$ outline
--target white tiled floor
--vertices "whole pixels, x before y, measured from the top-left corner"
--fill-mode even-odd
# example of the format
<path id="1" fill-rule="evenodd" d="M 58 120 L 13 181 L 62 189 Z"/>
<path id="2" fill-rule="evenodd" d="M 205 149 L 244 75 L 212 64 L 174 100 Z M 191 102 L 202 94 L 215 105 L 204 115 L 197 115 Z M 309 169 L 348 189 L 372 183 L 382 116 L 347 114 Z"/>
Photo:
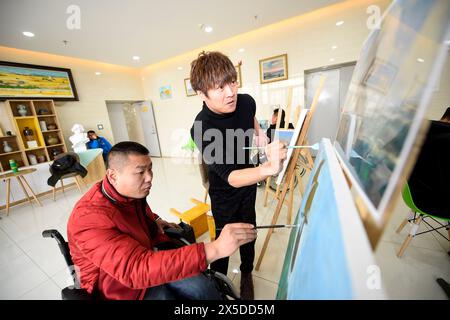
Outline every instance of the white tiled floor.
<path id="1" fill-rule="evenodd" d="M 43 207 L 25 204 L 13 207 L 7 218 L 2 210 L 0 224 L 0 299 L 60 299 L 60 290 L 71 283 L 65 267 L 63 258 L 54 240 L 42 238 L 41 231 L 51 228 L 58 229 L 66 238 L 66 223 L 74 204 L 81 196 L 76 188 L 70 188 L 63 194 L 58 192 L 56 203 L 49 196 L 41 198 Z M 445 294 L 435 281 L 438 276 L 450 281 L 450 257 L 446 254 L 450 249 L 450 243 L 431 233 L 419 236 L 412 241 L 403 258 L 397 258 L 396 253 L 409 230 L 406 226 L 401 235 L 395 234 L 395 229 L 406 215 L 407 209 L 400 200 L 374 255 L 381 270 L 385 292 L 390 299 L 446 299 Z M 204 194 L 197 166 L 190 160 L 179 160 L 153 158 L 154 177 L 153 186 L 148 200 L 153 210 L 167 220 L 176 222 L 177 218 L 168 213 L 171 206 L 182 212 L 191 207 L 190 198 L 202 199 Z M 273 235 L 259 271 L 254 271 L 255 299 L 274 299 L 276 293 L 290 230 L 277 229 Z M 257 224 L 269 224 L 277 203 L 271 196 L 267 208 L 263 207 L 263 187 L 259 187 L 257 201 Z M 240 260 L 238 250 L 230 259 L 229 271 L 228 275 L 239 289 L 240 274 L 232 273 L 233 269 L 239 269 Z M 267 230 L 260 230 L 256 247 L 256 259 L 258 258 Z M 300 200 L 298 190 L 295 190 L 294 215 L 298 209 Z M 287 211 L 284 207 L 278 221 L 283 224 L 286 220 Z M 208 237 L 206 233 L 201 239 L 207 241 Z"/>

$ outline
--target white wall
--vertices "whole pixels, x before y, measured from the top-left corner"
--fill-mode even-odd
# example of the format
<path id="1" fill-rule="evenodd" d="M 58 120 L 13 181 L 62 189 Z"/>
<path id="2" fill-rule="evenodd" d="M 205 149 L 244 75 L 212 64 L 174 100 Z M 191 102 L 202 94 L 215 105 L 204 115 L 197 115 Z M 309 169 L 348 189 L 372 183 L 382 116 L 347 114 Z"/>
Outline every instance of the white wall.
<path id="1" fill-rule="evenodd" d="M 433 120 L 439 120 L 442 116 L 447 108 L 450 107 L 450 51 L 449 51 L 446 62 L 443 68 L 442 72 L 441 77 L 438 84 L 437 89 L 433 94 L 430 101 L 426 115 L 426 118 Z"/>
<path id="2" fill-rule="evenodd" d="M 304 105 L 304 70 L 335 64 L 354 61 L 358 58 L 361 47 L 370 30 L 366 26 L 367 15 L 366 10 L 368 6 L 374 4 L 379 5 L 382 11 L 387 7 L 390 1 L 349 1 L 287 20 L 210 45 L 144 68 L 140 74 L 143 78 L 145 98 L 153 101 L 163 157 L 173 154 L 172 146 L 180 144 L 170 138 L 178 130 L 186 130 L 186 137 L 196 115 L 201 108 L 200 97 L 186 97 L 183 79 L 189 77 L 190 63 L 203 50 L 214 50 L 225 52 L 236 65 L 241 59 L 241 66 L 243 87 L 238 91 L 251 94 L 257 102 L 257 119 L 269 119 L 273 105 L 279 104 L 285 107 L 287 102 L 287 93 L 290 86 L 294 87 L 293 105 Z M 259 60 L 284 53 L 288 54 L 288 80 L 261 85 L 259 78 Z M 172 85 L 172 99 L 161 100 L 159 96 L 159 88 L 164 85 Z M 334 24 L 340 20 L 345 20 L 344 26 L 338 27 Z M 245 52 L 238 52 L 239 48 L 244 48 Z M 335 50 L 330 49 L 334 45 L 339 47 Z M 184 70 L 177 70 L 180 66 Z M 330 62 L 331 57 L 335 60 Z"/>
<path id="3" fill-rule="evenodd" d="M 142 100 L 143 96 L 142 82 L 137 69 L 109 64 L 61 56 L 4 47 L 0 47 L 0 60 L 39 65 L 67 68 L 71 69 L 80 101 L 68 102 L 56 102 L 57 111 L 69 151 L 71 145 L 68 137 L 73 134 L 70 130 L 74 123 L 82 123 L 86 130 L 92 129 L 109 140 L 113 141 L 111 126 L 108 116 L 105 100 Z M 10 122 L 5 109 L 4 103 L 0 101 L 0 124 L 3 130 L 12 130 L 13 126 Z M 99 131 L 96 124 L 103 124 L 104 130 Z M 97 71 L 103 73 L 99 76 L 95 75 Z"/>

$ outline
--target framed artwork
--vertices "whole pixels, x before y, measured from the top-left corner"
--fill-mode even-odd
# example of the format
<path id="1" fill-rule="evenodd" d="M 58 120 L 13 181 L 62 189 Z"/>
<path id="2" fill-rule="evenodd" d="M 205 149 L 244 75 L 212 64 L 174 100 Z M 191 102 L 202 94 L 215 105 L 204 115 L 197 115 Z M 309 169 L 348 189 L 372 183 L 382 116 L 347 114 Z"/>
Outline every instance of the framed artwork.
<path id="1" fill-rule="evenodd" d="M 170 85 L 166 85 L 159 88 L 160 98 L 163 100 L 171 99 L 172 97 L 172 89 Z"/>
<path id="2" fill-rule="evenodd" d="M 387 93 L 397 73 L 397 69 L 395 66 L 388 62 L 378 58 L 373 60 L 373 61 L 363 81 L 364 85 L 373 89 L 377 90 L 383 94 Z"/>
<path id="3" fill-rule="evenodd" d="M 237 74 L 237 78 L 238 88 L 241 88 L 242 86 L 242 82 L 241 67 L 240 65 L 236 65 L 235 67 Z"/>
<path id="4" fill-rule="evenodd" d="M 77 93 L 70 69 L 43 66 L 10 62 L 0 61 L 0 100 L 15 99 L 52 99 L 56 101 L 79 101 Z"/>
<path id="5" fill-rule="evenodd" d="M 192 87 L 190 82 L 190 78 L 185 78 L 184 80 L 184 84 L 187 97 L 192 96 L 198 95 Z"/>
<path id="6" fill-rule="evenodd" d="M 259 62 L 260 74 L 260 82 L 261 84 L 278 81 L 284 80 L 288 79 L 288 71 L 287 58 L 287 54 L 285 54 L 276 56 L 260 60 Z"/>
<path id="7" fill-rule="evenodd" d="M 446 1 L 439 2 L 429 1 L 418 2 L 412 1 L 394 1 L 383 17 L 380 30 L 376 29 L 372 30 L 365 42 L 353 74 L 342 112 L 350 116 L 341 118 L 336 143 L 339 158 L 359 200 L 360 206 L 368 213 L 364 215 L 372 243 L 376 244 L 393 210 L 397 197 L 401 193 L 404 181 L 413 165 L 423 138 L 421 131 L 423 120 L 430 101 L 432 90 L 444 69 L 446 48 L 444 44 L 450 25 L 450 2 Z M 427 48 L 420 51 L 420 58 L 413 48 Z M 414 13 L 421 12 L 420 16 Z"/>

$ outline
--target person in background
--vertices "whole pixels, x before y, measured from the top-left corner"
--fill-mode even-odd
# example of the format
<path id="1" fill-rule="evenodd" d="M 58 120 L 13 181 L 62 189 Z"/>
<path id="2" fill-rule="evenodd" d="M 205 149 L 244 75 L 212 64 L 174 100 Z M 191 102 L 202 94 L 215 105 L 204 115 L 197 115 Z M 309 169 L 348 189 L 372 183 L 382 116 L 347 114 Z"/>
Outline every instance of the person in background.
<path id="1" fill-rule="evenodd" d="M 103 151 L 102 155 L 103 155 L 104 160 L 106 161 L 108 153 L 109 153 L 112 147 L 108 140 L 103 137 L 97 135 L 95 131 L 91 130 L 90 129 L 87 133 L 90 141 L 88 142 L 87 143 L 87 147 L 88 149 L 101 148 Z"/>
<path id="2" fill-rule="evenodd" d="M 273 113 L 270 126 L 267 130 L 266 135 L 269 139 L 269 142 L 272 142 L 275 134 L 275 131 L 279 113 L 280 108 L 278 108 L 273 111 Z M 282 108 L 281 111 L 280 129 L 284 129 L 285 125 L 285 112 Z M 289 123 L 288 125 L 288 129 L 294 129 L 293 123 Z"/>

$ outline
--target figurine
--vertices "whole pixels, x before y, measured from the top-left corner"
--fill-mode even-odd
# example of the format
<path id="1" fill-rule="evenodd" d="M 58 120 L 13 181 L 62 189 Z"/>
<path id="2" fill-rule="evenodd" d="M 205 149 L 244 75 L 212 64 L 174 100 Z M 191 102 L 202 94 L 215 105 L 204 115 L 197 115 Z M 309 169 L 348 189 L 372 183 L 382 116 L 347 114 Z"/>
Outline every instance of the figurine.
<path id="1" fill-rule="evenodd" d="M 72 147 L 75 153 L 76 152 L 77 153 L 82 152 L 87 150 L 86 144 L 89 140 L 89 138 L 87 138 L 87 134 L 84 131 L 84 127 L 80 124 L 74 124 L 71 130 L 74 134 L 73 135 L 69 137 L 69 139 L 72 143 Z"/>

